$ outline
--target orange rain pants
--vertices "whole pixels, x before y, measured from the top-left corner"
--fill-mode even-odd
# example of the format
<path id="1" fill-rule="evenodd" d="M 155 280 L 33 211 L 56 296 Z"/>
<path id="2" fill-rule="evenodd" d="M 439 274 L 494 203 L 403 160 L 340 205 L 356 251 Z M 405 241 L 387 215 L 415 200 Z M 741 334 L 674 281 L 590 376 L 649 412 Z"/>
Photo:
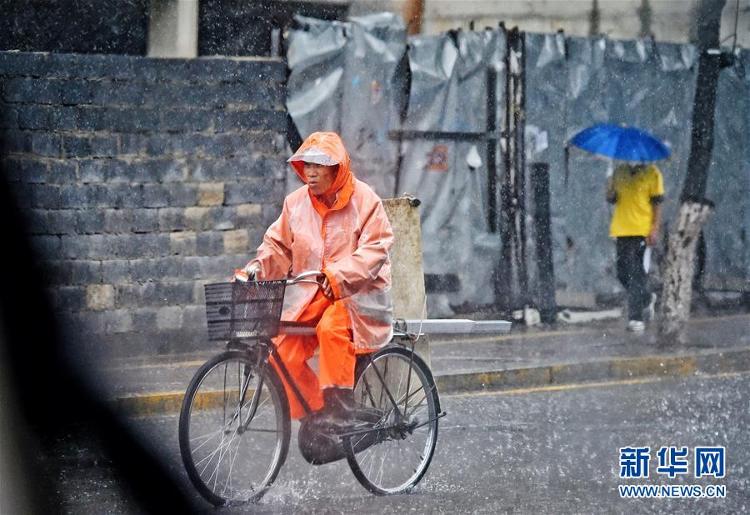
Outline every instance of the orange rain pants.
<path id="1" fill-rule="evenodd" d="M 334 387 L 353 388 L 356 358 L 349 315 L 343 301 L 332 301 L 324 296 L 319 289 L 317 294 L 295 321 L 311 325 L 315 324 L 316 336 L 294 335 L 282 335 L 275 339 L 277 351 L 288 371 L 311 410 L 316 411 L 323 407 L 322 388 Z M 299 419 L 305 415 L 304 409 L 290 386 L 279 371 L 286 390 L 290 408 L 290 414 L 293 419 Z M 318 378 L 307 362 L 313 356 L 317 346 L 320 346 L 319 359 L 320 378 Z"/>

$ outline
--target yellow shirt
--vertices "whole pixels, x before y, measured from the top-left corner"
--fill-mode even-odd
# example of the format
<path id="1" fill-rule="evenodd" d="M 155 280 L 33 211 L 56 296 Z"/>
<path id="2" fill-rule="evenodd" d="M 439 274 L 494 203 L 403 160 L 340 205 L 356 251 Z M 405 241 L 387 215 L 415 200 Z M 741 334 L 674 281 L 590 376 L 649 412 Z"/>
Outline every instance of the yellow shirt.
<path id="1" fill-rule="evenodd" d="M 616 202 L 610 228 L 610 237 L 637 236 L 647 236 L 651 231 L 653 216 L 652 199 L 663 197 L 664 191 L 662 174 L 655 165 L 641 166 L 635 166 L 636 172 L 631 172 L 635 168 L 631 165 L 622 165 L 615 170 L 612 180 L 613 188 L 616 195 Z"/>

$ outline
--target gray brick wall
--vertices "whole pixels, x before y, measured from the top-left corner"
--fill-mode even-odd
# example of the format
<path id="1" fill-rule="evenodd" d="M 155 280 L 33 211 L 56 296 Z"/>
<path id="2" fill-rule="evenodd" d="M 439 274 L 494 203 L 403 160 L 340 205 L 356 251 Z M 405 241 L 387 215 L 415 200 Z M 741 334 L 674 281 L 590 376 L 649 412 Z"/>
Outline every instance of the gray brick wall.
<path id="1" fill-rule="evenodd" d="M 233 268 L 243 265 L 259 242 L 266 227 L 279 213 L 285 188 L 285 65 L 279 60 L 210 58 L 187 60 L 119 56 L 0 52 L 0 152 L 4 173 L 16 193 L 17 204 L 27 216 L 31 242 L 41 258 L 39 273 L 48 280 L 50 295 L 66 329 L 88 349 L 130 355 L 199 349 L 206 344 L 202 284 L 228 277 Z"/>

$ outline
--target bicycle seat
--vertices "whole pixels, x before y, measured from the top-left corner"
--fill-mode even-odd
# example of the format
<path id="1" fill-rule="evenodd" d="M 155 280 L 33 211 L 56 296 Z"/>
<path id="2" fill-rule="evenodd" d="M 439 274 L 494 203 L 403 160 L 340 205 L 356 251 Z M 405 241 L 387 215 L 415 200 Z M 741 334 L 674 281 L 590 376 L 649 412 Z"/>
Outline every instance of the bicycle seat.
<path id="1" fill-rule="evenodd" d="M 315 325 L 311 325 L 306 323 L 293 321 L 289 321 L 281 320 L 279 324 L 279 333 L 283 334 L 296 335 L 315 335 Z"/>

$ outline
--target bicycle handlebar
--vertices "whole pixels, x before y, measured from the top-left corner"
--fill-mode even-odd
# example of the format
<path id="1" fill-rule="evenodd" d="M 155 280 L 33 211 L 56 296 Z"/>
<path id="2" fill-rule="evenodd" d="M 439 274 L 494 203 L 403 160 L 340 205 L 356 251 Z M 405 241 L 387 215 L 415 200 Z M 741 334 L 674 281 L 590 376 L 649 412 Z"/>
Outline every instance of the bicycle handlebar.
<path id="1" fill-rule="evenodd" d="M 322 272 L 317 270 L 310 271 L 304 272 L 293 278 L 286 281 L 286 285 L 292 285 L 302 283 L 309 283 L 316 284 L 320 287 L 320 283 L 316 280 L 309 280 L 308 277 L 316 277 L 323 274 Z"/>
<path id="2" fill-rule="evenodd" d="M 320 282 L 316 280 L 311 280 L 307 278 L 312 277 L 316 277 L 322 275 L 322 272 L 317 270 L 310 271 L 304 272 L 295 277 L 291 279 L 286 280 L 286 286 L 302 283 L 308 283 L 315 284 L 321 286 Z M 244 282 L 248 280 L 235 275 L 235 279 Z"/>

